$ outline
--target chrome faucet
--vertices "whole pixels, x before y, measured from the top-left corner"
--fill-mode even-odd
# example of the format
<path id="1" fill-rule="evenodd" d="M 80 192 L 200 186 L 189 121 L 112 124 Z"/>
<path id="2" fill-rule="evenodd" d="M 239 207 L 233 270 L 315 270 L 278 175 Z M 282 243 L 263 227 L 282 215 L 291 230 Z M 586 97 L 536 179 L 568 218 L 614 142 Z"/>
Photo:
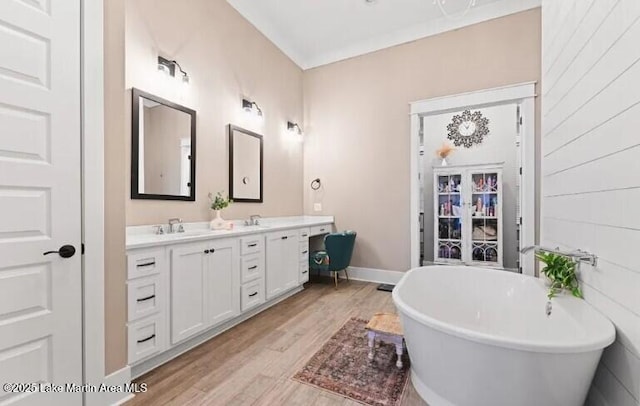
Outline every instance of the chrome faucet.
<path id="1" fill-rule="evenodd" d="M 259 215 L 251 215 L 250 214 L 249 219 L 245 220 L 244 224 L 248 226 L 255 225 L 259 225 L 259 219 L 262 217 Z"/>
<path id="2" fill-rule="evenodd" d="M 173 218 L 168 220 L 169 228 L 168 233 L 176 233 L 176 232 L 180 233 L 184 232 L 184 228 L 182 224 L 182 219 L 178 218 Z M 175 227 L 176 224 L 180 226 L 176 230 Z"/>
<path id="3" fill-rule="evenodd" d="M 571 258 L 578 262 L 584 262 L 588 263 L 592 266 L 597 266 L 597 262 L 598 258 L 597 256 L 588 252 L 580 250 L 566 251 L 560 250 L 558 246 L 554 249 L 544 247 L 536 245 L 523 247 L 520 252 L 524 254 L 532 250 L 545 252 L 552 253 L 566 257 Z"/>

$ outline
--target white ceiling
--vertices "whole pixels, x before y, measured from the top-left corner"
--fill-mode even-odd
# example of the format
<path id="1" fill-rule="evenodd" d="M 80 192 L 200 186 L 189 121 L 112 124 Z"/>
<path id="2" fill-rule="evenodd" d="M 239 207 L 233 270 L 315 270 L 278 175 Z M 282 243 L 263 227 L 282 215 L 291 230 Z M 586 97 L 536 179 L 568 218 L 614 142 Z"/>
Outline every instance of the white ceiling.
<path id="1" fill-rule="evenodd" d="M 432 0 L 375 0 L 372 5 L 363 0 L 227 0 L 230 4 L 303 69 L 307 69 L 454 29 L 540 6 L 541 0 L 476 0 L 476 5 L 464 17 L 446 18 Z M 469 0 L 446 0 L 445 8 L 452 13 L 465 8 Z"/>

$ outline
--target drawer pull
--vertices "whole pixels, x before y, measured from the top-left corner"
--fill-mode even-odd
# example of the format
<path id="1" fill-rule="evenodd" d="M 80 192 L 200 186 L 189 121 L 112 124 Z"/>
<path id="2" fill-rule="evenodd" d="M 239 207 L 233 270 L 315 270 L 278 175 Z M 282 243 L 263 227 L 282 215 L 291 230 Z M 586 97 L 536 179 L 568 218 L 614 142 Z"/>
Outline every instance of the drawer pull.
<path id="1" fill-rule="evenodd" d="M 288 236 L 282 236 L 281 239 L 284 240 L 288 239 Z"/>
<path id="2" fill-rule="evenodd" d="M 251 243 L 253 244 L 248 244 L 248 247 L 256 247 L 257 245 L 257 243 Z"/>
<path id="3" fill-rule="evenodd" d="M 155 261 L 151 262 L 141 264 L 137 264 L 136 267 L 141 268 L 139 267 L 144 267 L 151 266 L 155 265 Z"/>
<path id="4" fill-rule="evenodd" d="M 143 298 L 137 299 L 137 302 L 143 302 L 154 298 L 157 296 L 154 294 Z"/>
<path id="5" fill-rule="evenodd" d="M 213 254 L 214 252 L 215 254 L 215 249 L 213 248 L 212 248 L 208 251 Z"/>
<path id="6" fill-rule="evenodd" d="M 259 292 L 255 292 L 253 293 L 248 295 L 249 297 L 253 297 L 257 295 L 258 293 Z"/>
<path id="7" fill-rule="evenodd" d="M 320 228 L 320 232 L 324 232 L 325 230 L 323 227 L 321 230 Z"/>
<path id="8" fill-rule="evenodd" d="M 259 267 L 256 265 L 249 267 L 248 270 L 253 270 Z"/>
<path id="9" fill-rule="evenodd" d="M 304 238 L 308 236 L 307 234 L 302 234 L 303 239 Z"/>
<path id="10" fill-rule="evenodd" d="M 205 255 L 206 254 L 209 254 L 210 251 L 208 250 L 204 250 Z"/>
<path id="11" fill-rule="evenodd" d="M 304 274 L 308 273 L 308 270 L 306 270 L 301 273 Z"/>
<path id="12" fill-rule="evenodd" d="M 137 340 L 137 343 L 143 343 L 148 341 L 156 337 L 156 334 L 152 334 L 152 335 L 146 338 L 141 340 Z"/>
<path id="13" fill-rule="evenodd" d="M 306 250 L 301 252 L 303 253 L 301 254 L 306 254 L 309 252 Z"/>

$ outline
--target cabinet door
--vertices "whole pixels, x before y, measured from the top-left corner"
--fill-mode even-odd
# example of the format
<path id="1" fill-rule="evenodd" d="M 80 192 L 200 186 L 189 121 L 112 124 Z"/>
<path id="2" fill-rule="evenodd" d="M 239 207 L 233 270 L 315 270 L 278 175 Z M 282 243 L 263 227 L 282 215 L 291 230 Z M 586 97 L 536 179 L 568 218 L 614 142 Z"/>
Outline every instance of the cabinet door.
<path id="1" fill-rule="evenodd" d="M 207 325 L 204 289 L 206 282 L 206 274 L 208 255 L 204 253 L 208 246 L 202 243 L 179 246 L 172 249 L 171 256 L 171 341 L 173 345 L 203 330 Z"/>
<path id="2" fill-rule="evenodd" d="M 283 289 L 288 290 L 299 285 L 298 281 L 299 279 L 300 247 L 298 239 L 298 234 L 297 230 L 284 232 L 285 239 L 283 240 L 283 274 L 284 278 L 283 283 Z"/>
<path id="3" fill-rule="evenodd" d="M 274 233 L 268 233 L 266 239 L 266 298 L 268 300 L 278 295 L 284 291 L 284 280 L 286 279 L 283 274 L 285 267 L 284 254 L 284 244 L 283 233 L 278 232 Z"/>
<path id="4" fill-rule="evenodd" d="M 239 258 L 238 254 L 239 244 L 238 240 L 227 240 L 215 241 L 207 243 L 207 270 L 206 281 L 204 285 L 204 293 L 207 304 L 207 320 L 209 326 L 217 325 L 236 316 L 240 313 L 240 285 L 239 281 L 240 277 Z"/>
<path id="5" fill-rule="evenodd" d="M 503 239 L 502 230 L 502 174 L 500 169 L 496 168 L 483 168 L 485 169 L 470 170 L 468 176 L 470 192 L 469 224 L 467 228 L 470 244 L 466 261 L 471 264 L 478 265 L 502 267 L 502 243 Z"/>
<path id="6" fill-rule="evenodd" d="M 461 172 L 449 169 L 434 170 L 434 261 L 438 263 L 458 263 L 464 260 L 465 245 L 464 240 L 466 233 L 465 216 L 466 208 L 464 194 L 466 179 Z"/>

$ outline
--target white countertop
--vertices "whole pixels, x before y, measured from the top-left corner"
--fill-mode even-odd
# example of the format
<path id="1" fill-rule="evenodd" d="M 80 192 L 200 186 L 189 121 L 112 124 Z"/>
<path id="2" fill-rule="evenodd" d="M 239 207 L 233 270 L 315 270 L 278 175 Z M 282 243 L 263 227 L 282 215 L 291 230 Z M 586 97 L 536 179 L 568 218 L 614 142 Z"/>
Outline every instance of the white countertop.
<path id="1" fill-rule="evenodd" d="M 209 222 L 183 223 L 185 232 L 181 233 L 165 234 L 159 235 L 155 233 L 157 225 L 129 226 L 126 230 L 126 250 L 160 246 L 178 243 L 191 242 L 216 238 L 226 238 L 259 233 L 264 233 L 293 228 L 298 228 L 329 224 L 334 222 L 333 216 L 295 216 L 293 217 L 283 217 L 261 218 L 259 226 L 244 226 L 244 220 L 230 220 L 235 224 L 232 230 L 209 230 Z M 168 227 L 163 223 L 165 231 Z"/>

